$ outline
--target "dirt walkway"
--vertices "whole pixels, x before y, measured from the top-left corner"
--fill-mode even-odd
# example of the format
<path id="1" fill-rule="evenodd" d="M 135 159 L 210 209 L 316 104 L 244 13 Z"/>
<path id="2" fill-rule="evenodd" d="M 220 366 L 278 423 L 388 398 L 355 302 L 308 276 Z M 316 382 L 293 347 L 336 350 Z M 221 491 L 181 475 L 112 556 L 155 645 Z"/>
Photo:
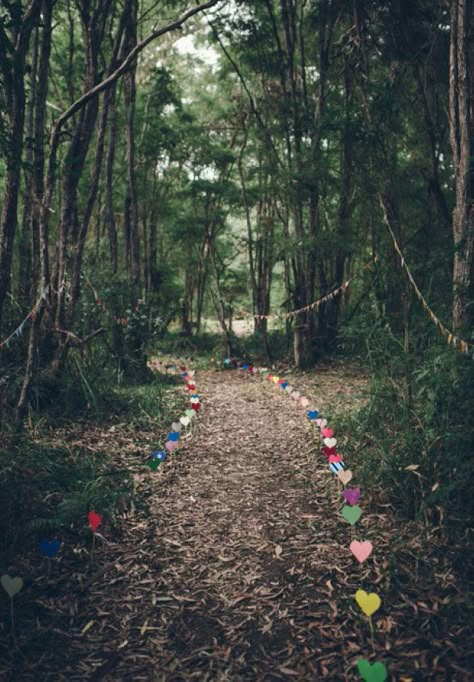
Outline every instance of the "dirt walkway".
<path id="1" fill-rule="evenodd" d="M 203 405 L 194 436 L 157 472 L 137 477 L 138 492 L 146 499 L 150 510 L 138 509 L 127 521 L 121 542 L 107 547 L 106 570 L 83 585 L 69 605 L 70 640 L 62 645 L 67 662 L 45 653 L 43 664 L 29 674 L 24 667 L 21 679 L 118 682 L 198 680 L 359 680 L 355 665 L 360 656 L 385 662 L 394 679 L 433 680 L 464 680 L 468 677 L 443 663 L 445 657 L 459 656 L 441 636 L 434 635 L 422 607 L 410 608 L 410 585 L 403 586 L 404 597 L 385 596 L 393 586 L 393 567 L 389 565 L 391 532 L 387 516 L 371 514 L 367 502 L 356 532 L 338 514 L 341 504 L 339 485 L 322 461 L 315 433 L 299 404 L 265 381 L 230 372 L 198 372 L 197 382 Z M 384 604 L 373 620 L 375 631 L 373 643 L 367 622 L 353 600 L 357 588 L 380 592 Z M 373 559 L 359 567 L 347 548 L 354 537 L 372 540 L 376 546 Z M 433 607 L 419 585 L 417 595 L 428 610 Z"/>

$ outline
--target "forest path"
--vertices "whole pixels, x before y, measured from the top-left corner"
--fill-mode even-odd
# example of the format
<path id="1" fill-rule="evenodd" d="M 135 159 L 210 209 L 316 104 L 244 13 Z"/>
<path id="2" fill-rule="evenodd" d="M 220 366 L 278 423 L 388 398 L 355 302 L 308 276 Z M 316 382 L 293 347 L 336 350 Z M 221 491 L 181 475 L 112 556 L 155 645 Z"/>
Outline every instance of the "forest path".
<path id="1" fill-rule="evenodd" d="M 356 666 L 359 657 L 385 662 L 391 680 L 467 680 L 469 652 L 464 625 L 459 618 L 465 599 L 446 563 L 446 555 L 420 544 L 416 535 L 409 537 L 409 526 L 399 527 L 390 509 L 375 508 L 363 490 L 362 516 L 354 529 L 338 514 L 342 503 L 340 482 L 330 473 L 320 449 L 318 430 L 307 420 L 304 408 L 272 383 L 237 371 L 197 371 L 195 384 L 203 402 L 192 434 L 156 473 L 142 468 L 135 476 L 137 509 L 123 521 L 117 539 L 98 542 L 95 557 L 84 556 L 88 574 L 77 573 L 55 588 L 61 603 L 54 607 L 55 619 L 44 635 L 44 650 L 24 665 L 19 659 L 16 680 L 44 682 L 172 682 L 198 680 L 242 682 L 281 680 L 360 680 Z M 291 382 L 318 398 L 310 404 L 326 414 L 337 399 L 341 406 L 355 401 L 366 379 L 341 367 L 292 378 Z M 353 597 L 356 589 L 380 593 L 383 607 L 373 616 L 374 638 Z M 374 556 L 359 566 L 348 548 L 353 538 L 374 542 Z M 343 449 L 351 434 L 344 434 L 333 424 Z"/>
<path id="2" fill-rule="evenodd" d="M 337 679 L 352 679 L 343 673 L 354 669 L 354 663 L 367 641 L 367 627 L 358 616 L 355 623 L 339 610 L 337 595 L 342 590 L 344 600 L 351 600 L 361 574 L 346 546 L 351 531 L 334 518 L 340 505 L 340 485 L 319 458 L 319 438 L 305 416 L 304 407 L 267 382 L 235 372 L 197 372 L 196 385 L 203 402 L 193 438 L 173 455 L 163 474 L 147 476 L 151 489 L 149 517 L 131 525 L 126 541 L 136 547 L 135 551 L 129 546 L 121 566 L 122 580 L 109 587 L 105 610 L 118 609 L 121 625 L 112 642 L 104 623 L 104 649 L 120 652 L 96 679 L 119 680 L 218 680 Z M 96 648 L 88 663 L 98 658 Z"/>

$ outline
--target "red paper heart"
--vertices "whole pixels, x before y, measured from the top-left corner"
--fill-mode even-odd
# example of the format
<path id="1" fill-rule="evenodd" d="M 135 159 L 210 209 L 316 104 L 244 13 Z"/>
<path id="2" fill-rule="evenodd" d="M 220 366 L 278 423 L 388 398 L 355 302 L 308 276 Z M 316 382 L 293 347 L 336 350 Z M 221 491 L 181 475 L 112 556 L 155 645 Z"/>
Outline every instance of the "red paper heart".
<path id="1" fill-rule="evenodd" d="M 200 408 L 200 403 L 192 403 L 191 405 L 191 409 L 198 411 Z"/>
<path id="2" fill-rule="evenodd" d="M 331 455 L 336 454 L 336 446 L 335 446 L 332 448 L 326 447 L 328 446 L 323 446 L 322 451 L 328 458 Z"/>
<path id="3" fill-rule="evenodd" d="M 186 371 L 186 367 L 185 366 L 181 366 L 180 369 L 183 373 L 184 372 Z"/>
<path id="4" fill-rule="evenodd" d="M 94 511 L 90 511 L 88 515 L 88 518 L 89 524 L 93 532 L 95 532 L 100 525 L 102 524 L 102 520 L 101 516 Z"/>
<path id="5" fill-rule="evenodd" d="M 327 428 L 323 428 L 322 431 L 322 435 L 326 438 L 331 438 L 334 434 L 334 433 L 333 429 Z"/>
<path id="6" fill-rule="evenodd" d="M 195 386 L 193 383 L 188 383 L 187 385 L 187 389 L 190 390 L 195 390 L 196 387 Z"/>
<path id="7" fill-rule="evenodd" d="M 342 461 L 342 456 L 339 454 L 332 454 L 330 455 L 329 456 L 329 462 L 332 463 L 337 463 L 341 461 Z"/>

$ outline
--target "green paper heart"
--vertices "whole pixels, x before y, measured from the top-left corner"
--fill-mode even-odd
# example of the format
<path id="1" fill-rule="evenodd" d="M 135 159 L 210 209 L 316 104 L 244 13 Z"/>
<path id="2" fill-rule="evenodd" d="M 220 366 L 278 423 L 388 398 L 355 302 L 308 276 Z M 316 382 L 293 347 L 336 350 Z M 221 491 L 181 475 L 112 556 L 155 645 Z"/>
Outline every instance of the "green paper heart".
<path id="1" fill-rule="evenodd" d="M 191 409 L 189 409 L 185 411 L 186 416 L 187 416 L 191 419 L 195 417 L 195 411 Z"/>
<path id="2" fill-rule="evenodd" d="M 147 461 L 147 464 L 152 471 L 156 471 L 156 470 L 159 466 L 161 462 L 161 460 L 157 459 L 154 459 Z"/>
<path id="3" fill-rule="evenodd" d="M 381 663 L 377 662 L 372 665 L 367 660 L 363 659 L 359 659 L 357 666 L 359 673 L 363 679 L 367 682 L 384 682 L 387 678 L 387 671 L 385 666 Z"/>
<path id="4" fill-rule="evenodd" d="M 358 506 L 352 506 L 344 505 L 341 511 L 341 513 L 346 520 L 353 526 L 359 519 L 362 513 L 362 509 Z"/>

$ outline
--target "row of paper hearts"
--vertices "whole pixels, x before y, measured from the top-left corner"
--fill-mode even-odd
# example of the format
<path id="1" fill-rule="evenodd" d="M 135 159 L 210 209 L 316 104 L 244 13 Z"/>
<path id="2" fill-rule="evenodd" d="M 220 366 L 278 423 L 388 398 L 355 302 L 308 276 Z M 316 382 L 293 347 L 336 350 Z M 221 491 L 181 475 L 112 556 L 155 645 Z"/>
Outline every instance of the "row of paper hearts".
<path id="1" fill-rule="evenodd" d="M 323 443 L 322 450 L 328 460 L 330 471 L 335 474 L 344 486 L 342 494 L 347 503 L 341 509 L 342 516 L 353 526 L 358 520 L 363 512 L 357 504 L 360 497 L 360 488 L 346 488 L 347 484 L 352 480 L 353 475 L 351 469 L 346 469 L 342 457 L 337 451 L 337 440 L 334 436 L 334 430 L 328 427 L 328 421 L 320 416 L 318 410 L 311 408 L 307 410 L 307 418 L 315 425 L 319 427 Z M 310 401 L 284 379 L 272 374 L 267 367 L 258 368 L 252 365 L 237 363 L 233 365 L 253 375 L 260 375 L 277 386 L 286 394 L 305 408 L 309 407 Z M 364 659 L 359 659 L 357 664 L 359 673 L 366 682 L 383 682 L 387 677 L 386 667 L 380 662 L 371 663 Z M 364 590 L 358 589 L 354 596 L 357 603 L 365 615 L 370 618 L 381 606 L 381 598 L 375 593 L 367 594 Z M 353 540 L 348 547 L 356 559 L 361 563 L 369 557 L 373 549 L 372 542 Z M 228 366 L 232 363 L 227 358 L 223 363 Z"/>

